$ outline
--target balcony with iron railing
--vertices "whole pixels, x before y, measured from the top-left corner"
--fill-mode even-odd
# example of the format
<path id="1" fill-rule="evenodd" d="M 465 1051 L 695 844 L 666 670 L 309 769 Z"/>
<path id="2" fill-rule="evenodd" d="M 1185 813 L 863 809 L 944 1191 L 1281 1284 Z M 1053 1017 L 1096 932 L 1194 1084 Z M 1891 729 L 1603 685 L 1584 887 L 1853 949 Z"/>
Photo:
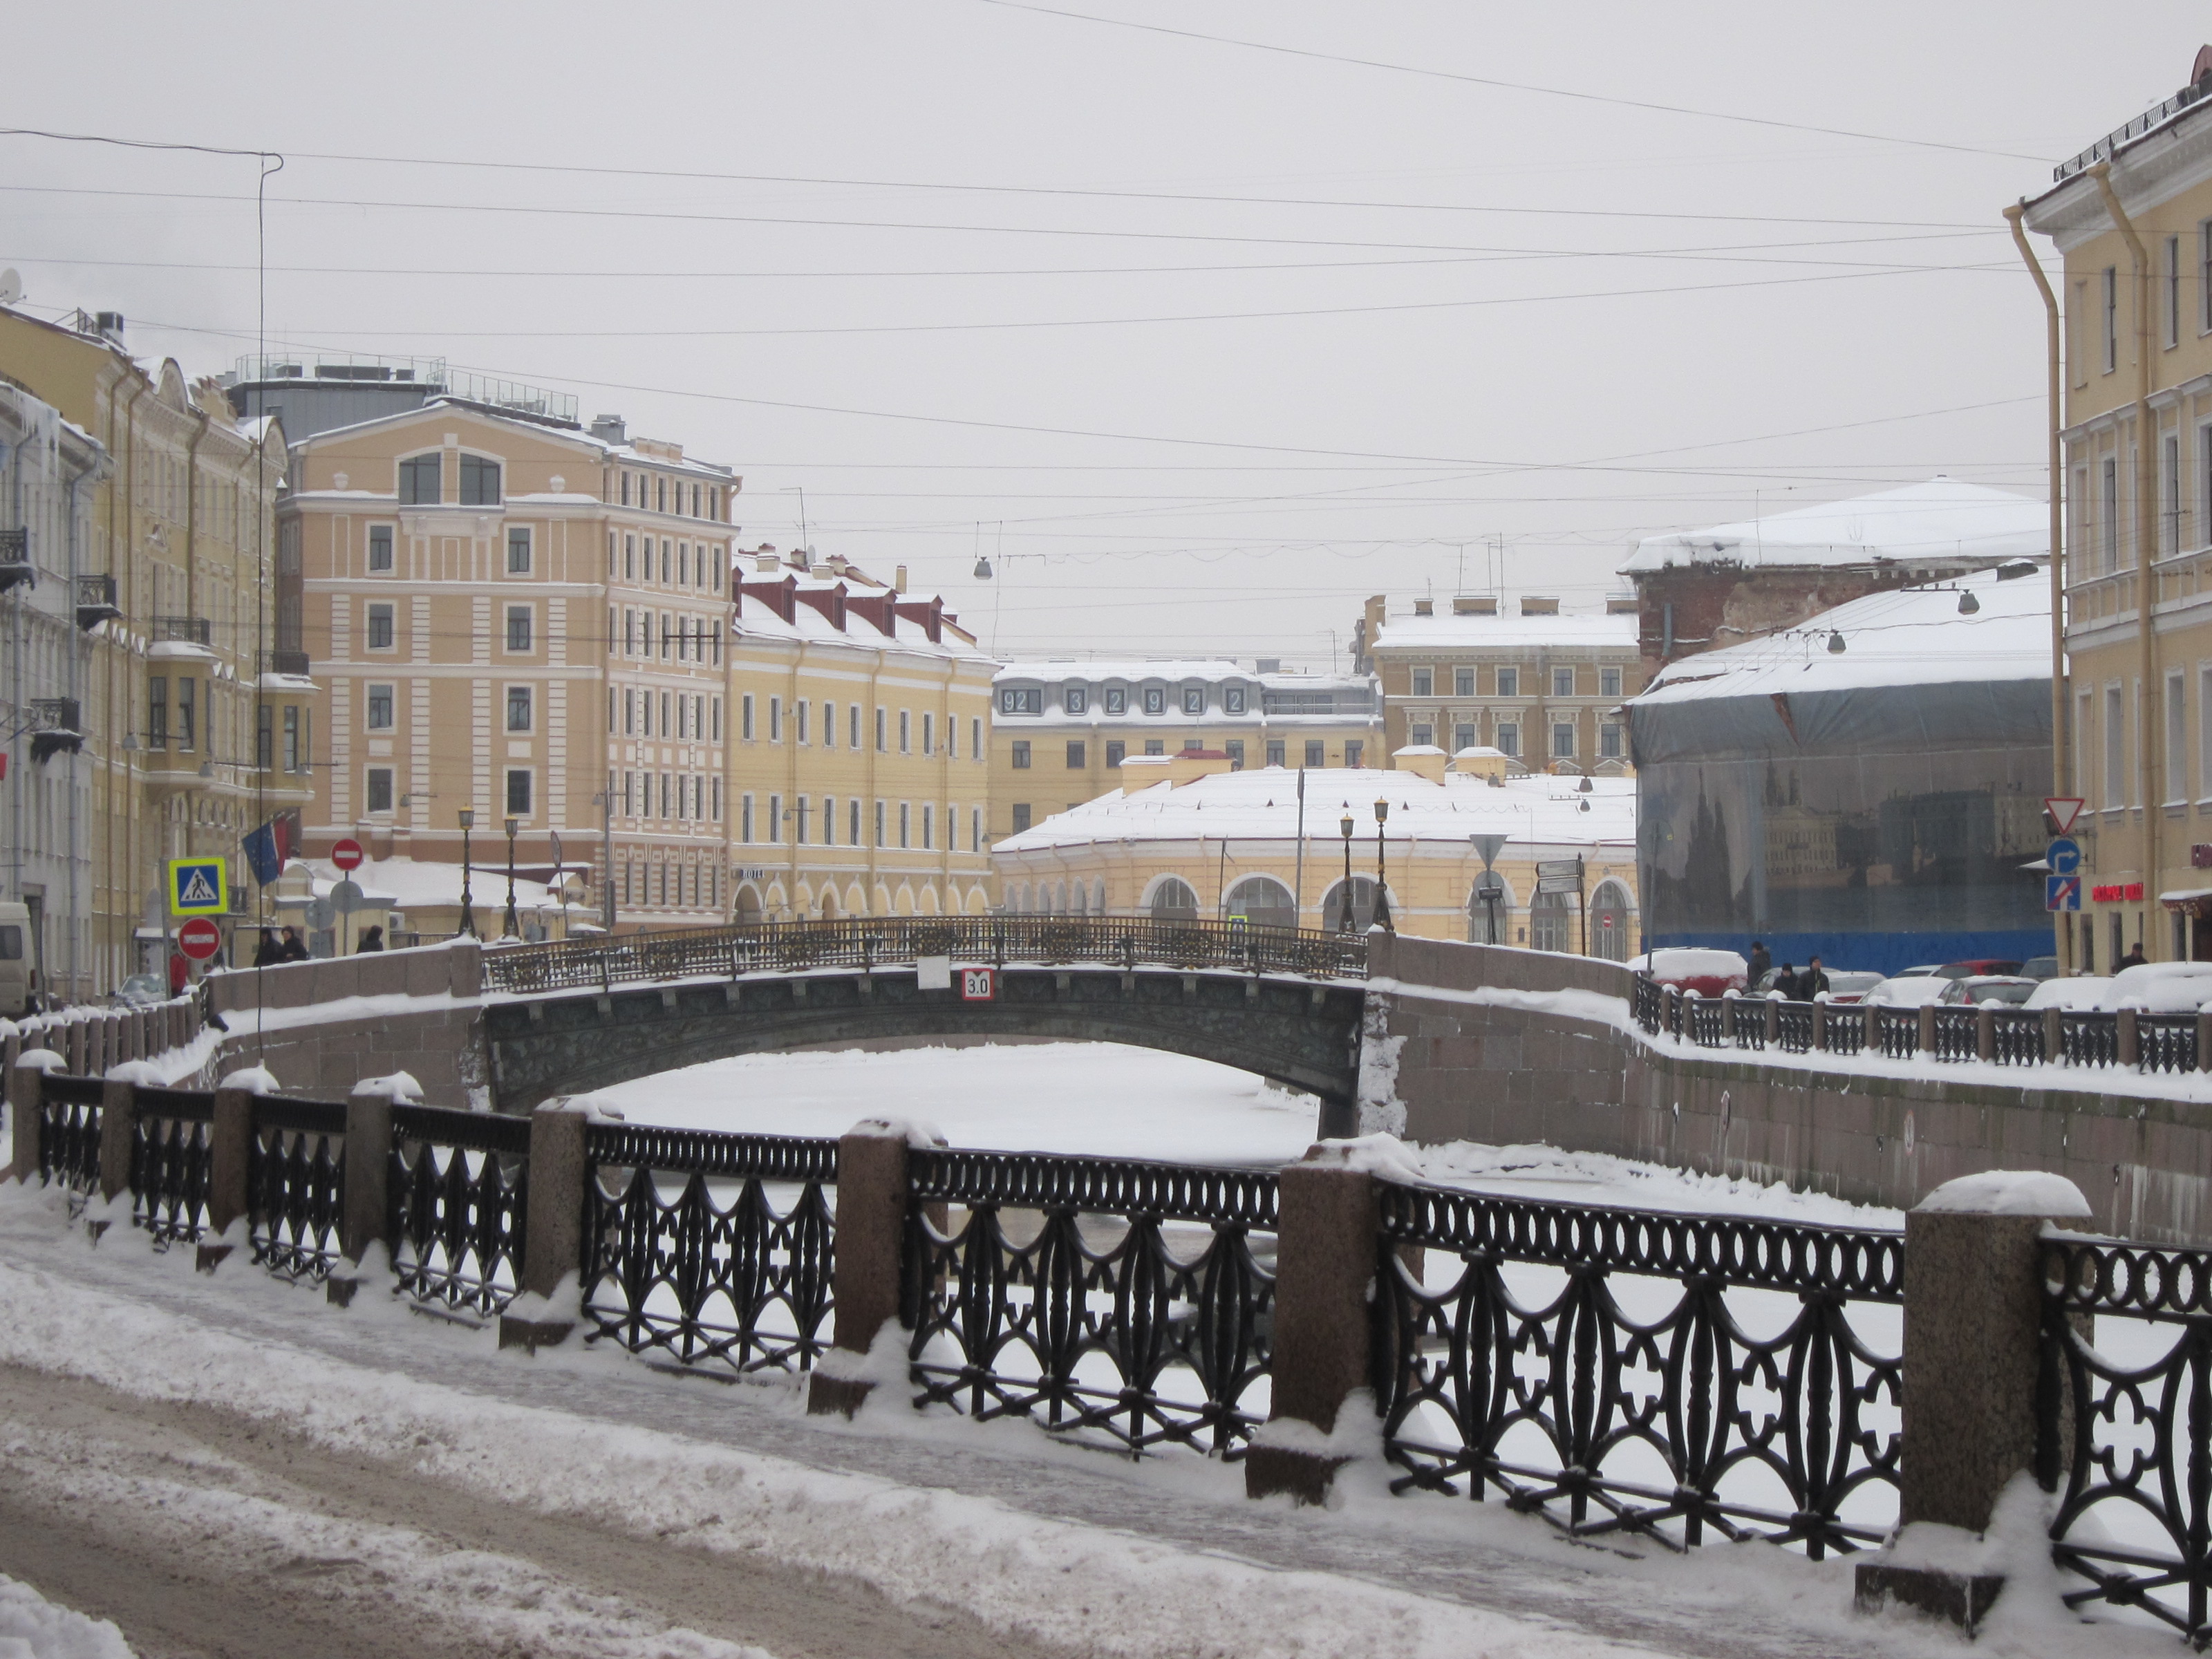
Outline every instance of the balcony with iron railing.
<path id="1" fill-rule="evenodd" d="M 96 574 L 79 574 L 75 580 L 75 605 L 76 623 L 80 629 L 88 630 L 104 622 L 121 619 L 123 613 L 118 603 L 118 587 L 113 575 Z"/>
<path id="2" fill-rule="evenodd" d="M 35 585 L 36 572 L 29 556 L 27 528 L 0 530 L 0 592 L 4 592 L 19 585 Z"/>
<path id="3" fill-rule="evenodd" d="M 185 643 L 208 648 L 211 643 L 211 621 L 208 617 L 186 616 L 165 616 L 153 618 L 154 637 L 157 641 Z"/>
<path id="4" fill-rule="evenodd" d="M 27 727 L 32 741 L 33 761 L 42 763 L 59 754 L 78 752 L 82 747 L 81 705 L 76 698 L 33 699 L 28 705 L 29 722 Z"/>

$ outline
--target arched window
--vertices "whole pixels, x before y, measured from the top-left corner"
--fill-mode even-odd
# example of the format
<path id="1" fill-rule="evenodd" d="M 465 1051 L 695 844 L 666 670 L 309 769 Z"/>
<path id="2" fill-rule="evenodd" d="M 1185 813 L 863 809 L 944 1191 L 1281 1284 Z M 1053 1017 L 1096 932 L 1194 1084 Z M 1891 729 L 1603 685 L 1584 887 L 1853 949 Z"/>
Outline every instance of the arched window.
<path id="1" fill-rule="evenodd" d="M 1088 914 L 1088 893 L 1087 884 L 1079 879 L 1073 884 L 1072 903 L 1073 914 L 1080 917 Z"/>
<path id="2" fill-rule="evenodd" d="M 1229 890 L 1225 907 L 1227 918 L 1233 921 L 1241 916 L 1250 927 L 1289 929 L 1297 927 L 1297 914 L 1289 888 L 1269 876 L 1249 876 L 1240 880 Z"/>
<path id="3" fill-rule="evenodd" d="M 750 883 L 739 885 L 735 896 L 735 919 L 739 925 L 757 924 L 763 920 L 763 907 L 757 890 Z"/>
<path id="4" fill-rule="evenodd" d="M 1468 904 L 1468 939 L 1472 943 L 1509 945 L 1513 941 L 1514 930 L 1512 918 L 1515 902 L 1511 887 L 1493 872 L 1478 878 L 1469 891 Z M 1486 881 L 1491 884 L 1488 890 L 1491 896 L 1486 897 Z"/>
<path id="5" fill-rule="evenodd" d="M 1533 900 L 1529 912 L 1529 945 L 1533 949 L 1566 953 L 1573 952 L 1573 908 L 1566 895 L 1559 893 L 1540 894 Z"/>
<path id="6" fill-rule="evenodd" d="M 1626 891 L 1619 883 L 1608 880 L 1600 884 L 1591 899 L 1589 911 L 1590 951 L 1593 955 L 1617 962 L 1626 962 L 1632 953 L 1632 918 Z"/>
<path id="7" fill-rule="evenodd" d="M 1107 913 L 1107 892 L 1106 884 L 1103 878 L 1099 878 L 1093 883 L 1092 897 L 1092 910 L 1094 915 L 1103 915 Z"/>
<path id="8" fill-rule="evenodd" d="M 1325 931 L 1364 933 L 1374 922 L 1375 884 L 1370 878 L 1353 877 L 1348 889 L 1341 879 L 1332 886 L 1323 899 L 1322 925 Z"/>
<path id="9" fill-rule="evenodd" d="M 1066 915 L 1068 910 L 1067 889 L 1065 881 L 1055 884 L 1051 902 L 1051 912 L 1055 915 Z"/>
<path id="10" fill-rule="evenodd" d="M 1149 902 L 1149 914 L 1157 920 L 1191 921 L 1198 918 L 1197 896 L 1188 884 L 1176 878 L 1170 877 L 1162 880 L 1153 890 Z"/>

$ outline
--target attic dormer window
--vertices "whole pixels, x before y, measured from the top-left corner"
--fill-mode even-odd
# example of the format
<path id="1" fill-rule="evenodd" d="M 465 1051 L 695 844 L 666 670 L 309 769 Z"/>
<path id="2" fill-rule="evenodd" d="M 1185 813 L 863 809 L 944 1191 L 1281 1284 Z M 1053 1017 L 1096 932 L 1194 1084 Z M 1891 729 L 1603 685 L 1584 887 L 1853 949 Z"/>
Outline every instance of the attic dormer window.
<path id="1" fill-rule="evenodd" d="M 1234 715 L 1241 715 L 1246 712 L 1246 693 L 1243 687 L 1230 686 L 1224 689 L 1224 708 L 1225 713 Z"/>
<path id="2" fill-rule="evenodd" d="M 1087 689 L 1079 686 L 1069 686 L 1065 689 L 1063 697 L 1065 711 L 1070 714 L 1082 714 L 1087 710 Z"/>
<path id="3" fill-rule="evenodd" d="M 1142 709 L 1145 714 L 1150 715 L 1163 714 L 1165 710 L 1165 694 L 1164 687 L 1145 687 L 1142 695 Z"/>
<path id="4" fill-rule="evenodd" d="M 1106 688 L 1103 693 L 1103 708 L 1106 714 L 1111 715 L 1126 714 L 1127 704 L 1127 693 L 1125 687 L 1114 686 Z"/>
<path id="5" fill-rule="evenodd" d="M 1201 714 L 1205 712 L 1206 702 L 1206 692 L 1202 684 L 1183 687 L 1182 696 L 1182 708 L 1184 713 L 1189 714 Z"/>

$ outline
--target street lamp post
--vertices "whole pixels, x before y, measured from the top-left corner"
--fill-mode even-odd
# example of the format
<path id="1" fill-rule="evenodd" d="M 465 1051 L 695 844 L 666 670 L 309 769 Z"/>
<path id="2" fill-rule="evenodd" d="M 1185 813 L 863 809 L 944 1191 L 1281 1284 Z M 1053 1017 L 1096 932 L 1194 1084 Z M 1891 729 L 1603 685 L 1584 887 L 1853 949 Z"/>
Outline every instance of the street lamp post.
<path id="1" fill-rule="evenodd" d="M 1348 933 L 1353 931 L 1352 909 L 1353 900 L 1352 866 L 1352 844 L 1356 825 L 1348 806 L 1340 823 L 1344 850 L 1344 876 L 1340 907 L 1339 931 Z"/>
<path id="2" fill-rule="evenodd" d="M 1395 932 L 1389 908 L 1384 833 L 1389 811 L 1387 798 L 1378 797 L 1373 805 L 1377 829 L 1377 866 L 1376 892 L 1373 925 L 1380 925 L 1389 931 Z"/>
<path id="3" fill-rule="evenodd" d="M 519 817 L 508 817 L 503 820 L 507 843 L 507 896 L 502 929 L 503 937 L 520 938 L 515 890 L 515 840 L 519 828 Z"/>
<path id="4" fill-rule="evenodd" d="M 471 880 L 471 836 L 475 815 L 472 810 L 462 809 L 458 813 L 459 823 L 464 837 L 464 878 L 458 933 L 475 938 L 476 927 L 473 914 Z"/>

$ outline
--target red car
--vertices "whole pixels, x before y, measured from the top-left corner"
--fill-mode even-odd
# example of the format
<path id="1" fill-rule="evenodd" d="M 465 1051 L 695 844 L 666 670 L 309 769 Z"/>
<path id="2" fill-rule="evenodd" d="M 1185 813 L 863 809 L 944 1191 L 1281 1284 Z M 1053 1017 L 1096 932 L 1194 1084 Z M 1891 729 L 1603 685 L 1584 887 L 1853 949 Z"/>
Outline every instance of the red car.
<path id="1" fill-rule="evenodd" d="M 1698 947 L 1666 947 L 1629 963 L 1632 970 L 1644 974 L 1660 984 L 1716 998 L 1732 989 L 1741 993 L 1746 989 L 1749 965 L 1741 955 L 1729 951 Z"/>
<path id="2" fill-rule="evenodd" d="M 1946 964 L 1934 970 L 1937 977 L 1955 980 L 1972 977 L 2008 976 L 2019 975 L 2023 963 L 2017 960 L 1986 959 L 1971 959 Z"/>

